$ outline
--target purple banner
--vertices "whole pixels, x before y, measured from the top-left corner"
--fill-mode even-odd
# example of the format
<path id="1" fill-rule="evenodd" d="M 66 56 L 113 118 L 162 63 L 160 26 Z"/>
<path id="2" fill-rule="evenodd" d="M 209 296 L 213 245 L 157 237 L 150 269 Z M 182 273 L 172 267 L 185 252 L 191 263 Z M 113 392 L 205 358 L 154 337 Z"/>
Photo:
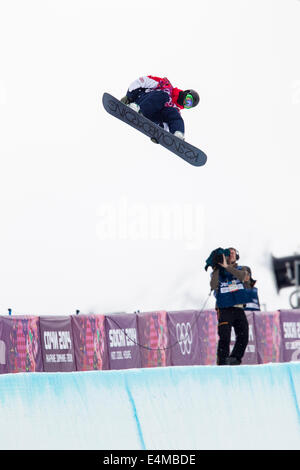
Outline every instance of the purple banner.
<path id="1" fill-rule="evenodd" d="M 200 365 L 200 345 L 197 321 L 198 317 L 198 312 L 193 310 L 189 310 L 185 311 L 167 312 L 169 337 L 171 357 L 171 365 L 177 366 L 178 365 Z"/>
<path id="2" fill-rule="evenodd" d="M 216 310 L 212 309 L 201 312 L 198 315 L 198 326 L 200 345 L 200 364 L 205 365 L 216 365 L 217 344 L 218 340 L 217 327 L 217 317 Z"/>
<path id="3" fill-rule="evenodd" d="M 253 312 L 256 336 L 257 352 L 258 363 L 278 362 L 282 361 L 282 341 L 280 319 L 280 314 L 279 310 L 274 312 Z"/>
<path id="4" fill-rule="evenodd" d="M 167 321 L 167 315 L 166 311 L 157 311 L 155 312 L 137 313 L 138 329 L 138 334 L 140 341 L 141 367 L 152 367 L 167 366 L 171 365 L 169 343 L 170 345 L 169 339 Z"/>
<path id="5" fill-rule="evenodd" d="M 26 372 L 43 372 L 43 367 L 41 349 L 40 333 L 39 328 L 39 317 L 27 316 L 18 316 L 14 317 L 4 316 L 1 319 L 1 345 L 2 371 L 11 373 Z M 5 360 L 6 364 L 2 364 Z"/>
<path id="6" fill-rule="evenodd" d="M 245 353 L 242 360 L 242 364 L 258 364 L 257 350 L 255 330 L 253 312 L 251 311 L 245 311 L 246 316 L 249 324 L 249 338 L 248 345 L 247 345 Z M 235 334 L 234 329 L 232 329 L 231 338 L 230 350 L 231 352 L 234 346 L 236 337 Z"/>
<path id="7" fill-rule="evenodd" d="M 141 367 L 141 361 L 137 327 L 137 321 L 136 314 L 112 314 L 106 316 L 106 329 L 110 369 L 116 369 L 139 368 Z"/>
<path id="8" fill-rule="evenodd" d="M 300 309 L 296 310 L 280 310 L 280 318 L 282 331 L 283 349 L 283 361 L 300 361 Z"/>
<path id="9" fill-rule="evenodd" d="M 8 371 L 7 349 L 7 347 L 4 336 L 4 331 L 3 333 L 4 327 L 4 323 L 2 317 L 0 317 L 0 374 L 7 373 Z"/>
<path id="10" fill-rule="evenodd" d="M 45 372 L 67 372 L 76 370 L 74 353 L 72 329 L 71 324 L 71 317 L 59 316 L 44 316 L 40 318 L 40 325 L 42 349 L 43 360 Z"/>
<path id="11" fill-rule="evenodd" d="M 108 363 L 108 356 L 105 329 L 105 315 L 95 314 L 85 315 L 81 314 L 72 316 L 72 326 L 74 339 L 74 343 L 76 362 L 76 367 L 78 371 L 97 370 L 106 370 L 109 368 Z"/>

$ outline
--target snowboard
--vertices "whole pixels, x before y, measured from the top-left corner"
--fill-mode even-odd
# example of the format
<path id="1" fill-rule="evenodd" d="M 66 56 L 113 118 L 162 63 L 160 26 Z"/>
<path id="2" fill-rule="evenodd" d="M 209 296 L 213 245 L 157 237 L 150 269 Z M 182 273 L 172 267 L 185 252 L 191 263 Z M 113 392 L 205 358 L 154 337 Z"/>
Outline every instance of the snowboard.
<path id="1" fill-rule="evenodd" d="M 206 163 L 207 157 L 205 153 L 187 142 L 180 139 L 142 115 L 138 113 L 108 93 L 104 93 L 102 99 L 103 105 L 106 111 L 113 116 L 121 120 L 151 138 L 154 138 L 157 142 L 159 144 L 178 156 L 193 166 L 201 166 Z"/>

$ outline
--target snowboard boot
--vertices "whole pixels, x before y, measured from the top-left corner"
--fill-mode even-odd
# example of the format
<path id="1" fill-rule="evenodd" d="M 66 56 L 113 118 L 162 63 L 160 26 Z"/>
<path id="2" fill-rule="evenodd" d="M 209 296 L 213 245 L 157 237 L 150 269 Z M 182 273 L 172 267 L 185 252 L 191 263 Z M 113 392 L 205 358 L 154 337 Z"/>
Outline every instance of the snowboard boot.
<path id="1" fill-rule="evenodd" d="M 139 113 L 140 109 L 140 107 L 137 103 L 133 102 L 131 103 L 129 103 L 128 106 L 129 107 L 136 112 Z"/>
<path id="2" fill-rule="evenodd" d="M 150 138 L 152 142 L 158 144 L 159 143 L 157 139 L 154 137 L 152 137 Z"/>
<path id="3" fill-rule="evenodd" d="M 175 131 L 174 133 L 174 137 L 175 136 L 182 140 L 185 140 L 184 135 L 181 131 Z"/>

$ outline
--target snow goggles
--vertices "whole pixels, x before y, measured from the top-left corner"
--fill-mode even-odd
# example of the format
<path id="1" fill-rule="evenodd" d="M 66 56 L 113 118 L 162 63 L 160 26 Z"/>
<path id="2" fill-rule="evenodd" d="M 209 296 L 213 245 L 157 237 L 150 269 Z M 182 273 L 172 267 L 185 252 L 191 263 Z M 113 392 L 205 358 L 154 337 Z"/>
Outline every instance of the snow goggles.
<path id="1" fill-rule="evenodd" d="M 192 95 L 188 93 L 185 98 L 183 104 L 185 106 L 183 107 L 188 109 L 193 107 L 193 102 L 194 100 Z"/>

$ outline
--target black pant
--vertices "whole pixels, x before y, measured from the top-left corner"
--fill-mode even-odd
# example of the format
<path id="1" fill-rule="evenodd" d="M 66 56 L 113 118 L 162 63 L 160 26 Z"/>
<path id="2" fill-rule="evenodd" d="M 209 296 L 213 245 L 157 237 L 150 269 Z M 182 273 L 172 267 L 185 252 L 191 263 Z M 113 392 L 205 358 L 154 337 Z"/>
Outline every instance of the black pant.
<path id="1" fill-rule="evenodd" d="M 229 307 L 227 308 L 217 309 L 218 317 L 218 331 L 219 339 L 217 351 L 217 365 L 226 365 L 226 359 L 229 357 L 231 332 L 232 327 L 234 328 L 236 339 L 235 344 L 230 356 L 236 358 L 240 363 L 247 346 L 249 334 L 249 327 L 247 318 L 243 309 L 236 307 Z"/>
<path id="2" fill-rule="evenodd" d="M 161 124 L 164 122 L 168 125 L 170 133 L 174 134 L 173 133 L 178 130 L 184 133 L 184 122 L 179 112 L 176 108 L 164 105 L 169 101 L 170 97 L 167 92 L 157 91 L 153 91 L 149 93 L 145 93 L 138 97 L 136 103 L 140 105 L 140 110 L 143 115 L 152 121 L 157 124 Z"/>

